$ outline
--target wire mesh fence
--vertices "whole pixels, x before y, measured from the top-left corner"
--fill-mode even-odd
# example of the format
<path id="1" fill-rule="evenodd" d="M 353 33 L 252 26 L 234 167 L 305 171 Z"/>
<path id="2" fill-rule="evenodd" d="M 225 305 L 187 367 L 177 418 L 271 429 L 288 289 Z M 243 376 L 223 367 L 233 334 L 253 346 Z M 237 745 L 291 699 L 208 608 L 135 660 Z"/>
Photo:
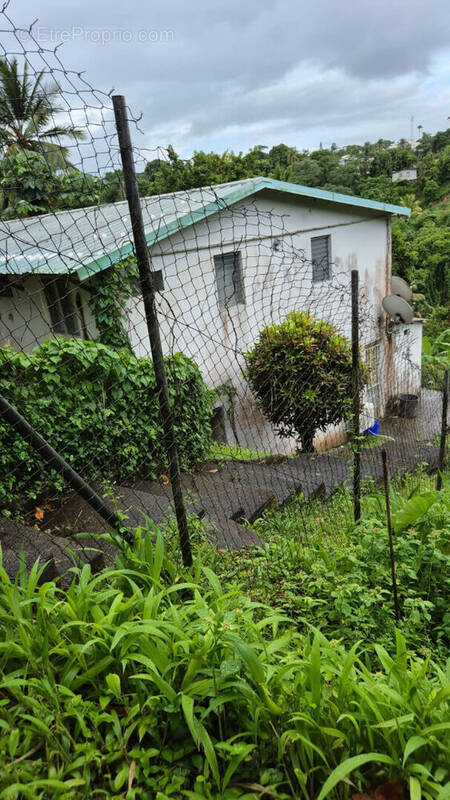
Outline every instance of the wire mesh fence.
<path id="1" fill-rule="evenodd" d="M 442 393 L 438 384 L 424 385 L 421 362 L 422 321 L 384 312 L 382 301 L 391 291 L 390 217 L 401 209 L 259 177 L 172 192 L 167 171 L 167 193 L 146 195 L 149 176 L 174 160 L 170 148 L 131 148 L 121 133 L 117 108 L 139 142 L 139 121 L 119 100 L 90 86 L 83 75 L 65 69 L 57 50 L 43 49 L 31 30 L 17 30 L 4 7 L 2 14 L 1 90 L 0 338 L 1 542 L 13 572 L 21 546 L 30 557 L 39 552 L 61 572 L 75 556 L 99 563 L 114 557 L 114 546 L 97 540 L 81 547 L 74 534 L 102 535 L 113 527 L 125 537 L 138 526 L 167 525 L 168 535 L 174 535 L 174 510 L 185 564 L 190 558 L 188 519 L 201 517 L 206 535 L 217 548 L 251 551 L 294 519 L 297 539 L 308 543 L 314 530 L 331 531 L 347 524 L 362 492 L 383 479 L 381 449 L 385 448 L 392 476 L 437 469 L 443 457 Z"/>

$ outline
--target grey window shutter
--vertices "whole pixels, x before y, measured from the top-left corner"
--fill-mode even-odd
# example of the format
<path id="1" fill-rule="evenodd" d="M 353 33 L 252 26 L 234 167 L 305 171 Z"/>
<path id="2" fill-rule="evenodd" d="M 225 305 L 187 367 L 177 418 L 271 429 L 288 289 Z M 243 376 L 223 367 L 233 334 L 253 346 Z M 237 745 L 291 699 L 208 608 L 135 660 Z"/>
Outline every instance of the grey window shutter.
<path id="1" fill-rule="evenodd" d="M 232 253 L 222 254 L 214 257 L 214 262 L 219 306 L 224 308 L 245 302 L 240 253 Z"/>
<path id="2" fill-rule="evenodd" d="M 317 282 L 329 279 L 330 277 L 330 236 L 311 237 L 312 278 L 313 282 Z"/>

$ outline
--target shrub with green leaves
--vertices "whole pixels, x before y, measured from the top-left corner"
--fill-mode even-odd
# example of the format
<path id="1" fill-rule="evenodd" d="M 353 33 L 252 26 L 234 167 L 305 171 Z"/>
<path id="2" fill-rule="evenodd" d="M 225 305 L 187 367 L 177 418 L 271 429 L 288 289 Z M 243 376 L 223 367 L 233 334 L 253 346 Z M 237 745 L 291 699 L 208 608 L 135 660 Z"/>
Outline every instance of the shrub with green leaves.
<path id="1" fill-rule="evenodd" d="M 280 436 L 289 437 L 294 436 L 302 445 L 302 449 L 308 452 L 313 451 L 313 440 L 316 432 L 343 421 L 351 411 L 352 389 L 352 369 L 351 344 L 332 324 L 314 318 L 309 312 L 291 312 L 281 324 L 267 327 L 261 332 L 255 346 L 246 354 L 247 376 L 260 408 L 268 419 L 277 429 Z M 364 368 L 361 363 L 361 373 L 364 377 Z"/>
<path id="2" fill-rule="evenodd" d="M 410 656 L 405 639 L 399 632 L 391 652 L 374 643 L 375 670 L 367 666 L 369 653 L 355 646 L 348 651 L 316 631 L 302 637 L 278 609 L 258 604 L 229 584 L 222 587 L 216 575 L 196 558 L 192 572 L 179 570 L 165 555 L 161 536 L 153 547 L 148 536 L 116 565 L 93 577 L 86 566 L 66 592 L 51 582 L 38 586 L 36 570 L 12 584 L 0 567 L 0 796 L 3 800 L 62 798 L 124 798 L 256 800 L 266 795 L 274 800 L 344 798 L 351 792 L 366 790 L 391 778 L 405 780 L 412 798 L 443 798 L 449 778 L 449 677 L 430 660 Z"/>
<path id="3" fill-rule="evenodd" d="M 349 513 L 351 497 L 343 491 L 331 499 L 329 510 L 318 500 L 309 507 L 298 497 L 282 508 L 266 514 L 254 523 L 253 528 L 265 541 L 265 549 L 248 555 L 230 553 L 219 557 L 212 554 L 210 562 L 224 579 L 236 581 L 258 602 L 277 602 L 303 631 L 312 623 L 328 637 L 339 640 L 348 647 L 358 642 L 370 645 L 375 640 L 387 646 L 394 640 L 395 625 L 392 586 L 384 497 L 378 493 L 363 496 L 363 520 L 355 526 Z M 406 636 L 410 646 L 423 656 L 429 655 L 445 663 L 450 646 L 450 490 L 445 481 L 442 492 L 414 487 L 409 492 L 391 491 L 391 502 L 397 584 L 401 618 L 398 627 Z"/>
<path id="4" fill-rule="evenodd" d="M 445 371 L 450 369 L 450 328 L 445 328 L 436 338 L 431 339 L 427 336 L 423 336 L 422 345 L 422 386 L 443 392 Z"/>
<path id="5" fill-rule="evenodd" d="M 43 343 L 30 354 L 16 353 L 4 347 L 0 353 L 0 391 L 77 471 L 87 480 L 102 479 L 116 481 L 155 476 L 166 469 L 166 455 L 157 399 L 156 384 L 152 360 L 138 359 L 126 350 L 118 352 L 99 343 L 57 337 Z M 169 388 L 182 467 L 187 468 L 206 457 L 211 446 L 210 407 L 209 395 L 197 366 L 187 357 L 179 353 L 165 359 Z M 26 500 L 35 498 L 42 492 L 61 488 L 61 477 L 42 463 L 34 451 L 6 423 L 0 422 L 0 509 L 10 509 Z"/>

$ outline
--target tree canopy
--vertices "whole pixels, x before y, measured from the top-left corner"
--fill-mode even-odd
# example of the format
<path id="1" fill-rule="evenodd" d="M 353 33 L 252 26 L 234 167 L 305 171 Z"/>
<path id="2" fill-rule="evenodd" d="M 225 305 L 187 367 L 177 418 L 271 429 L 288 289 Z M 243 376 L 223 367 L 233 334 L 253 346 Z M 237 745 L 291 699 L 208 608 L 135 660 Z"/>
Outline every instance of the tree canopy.
<path id="1" fill-rule="evenodd" d="M 0 147 L 4 156 L 8 157 L 26 151 L 38 152 L 44 156 L 49 167 L 62 168 L 70 166 L 68 148 L 60 141 L 67 139 L 82 140 L 85 136 L 84 132 L 70 124 L 55 124 L 55 116 L 64 110 L 59 105 L 60 89 L 55 83 L 44 85 L 44 70 L 36 76 L 30 76 L 26 60 L 20 68 L 17 58 L 8 61 L 0 58 Z"/>
<path id="2" fill-rule="evenodd" d="M 409 220 L 399 219 L 393 221 L 393 270 L 412 283 L 418 297 L 418 310 L 430 317 L 430 309 L 441 309 L 439 319 L 448 318 L 449 268 L 448 262 L 449 236 L 448 198 L 450 190 L 450 128 L 432 135 L 424 131 L 414 148 L 406 139 L 395 143 L 386 139 L 338 148 L 336 144 L 310 152 L 281 143 L 269 148 L 258 143 L 246 153 L 227 150 L 222 153 L 195 151 L 190 159 L 182 159 L 169 144 L 165 155 L 149 161 L 137 178 L 141 196 L 160 194 L 262 176 L 408 207 L 413 211 Z M 59 91 L 57 85 L 44 85 L 44 72 L 31 79 L 25 63 L 21 74 L 17 60 L 0 61 L 0 217 L 7 219 L 58 210 L 119 201 L 125 198 L 123 174 L 118 170 L 99 176 L 68 169 L 68 149 L 60 141 L 66 137 L 76 140 L 83 139 L 83 132 L 70 125 L 54 125 L 53 117 L 61 111 L 58 102 Z M 409 168 L 417 169 L 417 181 L 392 180 L 392 173 Z"/>

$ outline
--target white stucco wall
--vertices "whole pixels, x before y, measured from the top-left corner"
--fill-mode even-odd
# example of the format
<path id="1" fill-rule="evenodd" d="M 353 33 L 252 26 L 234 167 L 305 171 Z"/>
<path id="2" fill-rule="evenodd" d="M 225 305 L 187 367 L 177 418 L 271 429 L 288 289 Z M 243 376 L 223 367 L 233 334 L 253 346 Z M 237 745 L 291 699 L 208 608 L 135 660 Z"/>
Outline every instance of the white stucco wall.
<path id="1" fill-rule="evenodd" d="M 278 452 L 291 452 L 295 443 L 279 438 L 257 410 L 242 373 L 244 365 L 243 353 L 250 348 L 262 327 L 281 321 L 290 310 L 304 309 L 335 324 L 349 338 L 351 329 L 350 304 L 350 271 L 358 268 L 363 298 L 361 309 L 362 320 L 360 337 L 363 345 L 383 338 L 384 322 L 381 309 L 381 300 L 388 290 L 390 267 L 390 230 L 388 218 L 384 215 L 307 198 L 280 197 L 279 193 L 267 191 L 172 236 L 152 249 L 152 269 L 162 270 L 165 287 L 157 299 L 164 353 L 181 351 L 193 358 L 199 366 L 206 382 L 211 388 L 230 383 L 236 391 L 235 420 L 239 443 L 247 447 Z M 218 307 L 213 255 L 234 251 L 240 251 L 244 281 L 245 302 L 225 310 Z M 311 236 L 331 235 L 332 275 L 330 281 L 312 284 Z M 128 310 L 129 333 L 134 351 L 141 357 L 150 354 L 142 301 L 138 297 L 131 299 Z M 316 438 L 316 446 L 337 444 L 342 438 L 342 427 Z M 230 443 L 236 440 L 230 427 L 228 434 Z"/>
<path id="2" fill-rule="evenodd" d="M 15 350 L 29 352 L 46 339 L 53 336 L 51 320 L 41 280 L 35 276 L 28 276 L 23 279 L 22 288 L 12 287 L 12 296 L 0 294 L 0 346 L 8 344 Z M 79 292 L 82 300 L 85 321 L 88 332 L 91 338 L 95 338 L 97 334 L 95 321 L 88 304 L 89 294 L 87 290 L 78 286 L 73 286 L 72 292 Z"/>

